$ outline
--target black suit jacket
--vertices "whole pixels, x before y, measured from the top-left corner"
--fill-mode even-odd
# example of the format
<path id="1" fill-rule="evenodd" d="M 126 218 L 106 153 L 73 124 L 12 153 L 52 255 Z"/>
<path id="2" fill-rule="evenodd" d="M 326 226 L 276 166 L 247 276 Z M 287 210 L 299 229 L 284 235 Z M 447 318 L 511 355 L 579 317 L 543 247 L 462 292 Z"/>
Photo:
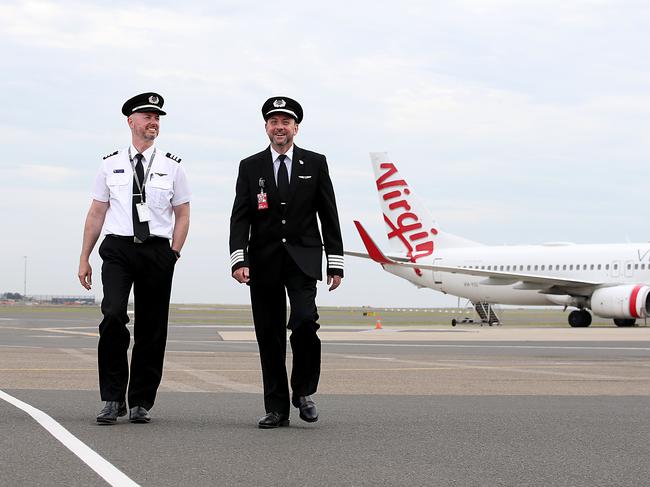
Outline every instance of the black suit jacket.
<path id="1" fill-rule="evenodd" d="M 325 156 L 294 146 L 288 200 L 284 206 L 279 202 L 270 147 L 241 161 L 236 186 L 236 193 L 230 221 L 230 246 L 232 271 L 245 266 L 250 268 L 251 283 L 273 283 L 279 278 L 282 260 L 282 252 L 286 251 L 305 274 L 314 279 L 322 280 L 322 252 L 324 246 L 328 261 L 327 274 L 343 276 L 343 247 L 335 197 Z M 261 179 L 267 196 L 268 209 L 258 209 L 258 197 Z M 322 239 L 318 226 L 317 215 L 322 227 Z"/>

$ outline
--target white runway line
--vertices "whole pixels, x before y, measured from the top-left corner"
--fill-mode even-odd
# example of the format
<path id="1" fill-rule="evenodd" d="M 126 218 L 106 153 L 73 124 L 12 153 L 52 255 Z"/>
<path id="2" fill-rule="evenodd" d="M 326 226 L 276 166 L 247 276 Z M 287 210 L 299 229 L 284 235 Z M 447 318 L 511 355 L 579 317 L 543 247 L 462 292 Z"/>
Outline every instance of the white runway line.
<path id="1" fill-rule="evenodd" d="M 389 342 L 391 343 L 360 341 L 350 342 L 328 341 L 323 341 L 321 345 L 336 347 L 336 346 L 371 347 L 387 348 L 391 347 L 408 348 L 480 348 L 513 349 L 572 350 L 633 351 L 643 351 L 650 352 L 650 347 L 628 347 L 606 346 L 602 347 L 596 346 L 576 346 L 554 345 L 492 345 L 487 342 L 484 344 L 471 344 L 417 343 Z M 256 340 L 224 340 L 220 341 L 209 342 L 213 344 L 225 345 L 232 344 L 254 344 Z"/>
<path id="2" fill-rule="evenodd" d="M 493 345 L 487 344 L 483 345 L 471 344 L 432 344 L 410 343 L 380 343 L 358 342 L 333 342 L 323 342 L 323 345 L 329 345 L 336 346 L 340 345 L 347 346 L 380 347 L 396 347 L 407 348 L 411 347 L 418 348 L 485 348 L 508 349 L 538 349 L 561 350 L 606 350 L 610 351 L 614 350 L 627 351 L 650 351 L 650 347 L 619 347 L 609 346 L 605 347 L 591 346 L 566 346 L 522 345 Z M 235 343 L 233 341 L 228 343 Z"/>
<path id="3" fill-rule="evenodd" d="M 108 483 L 114 486 L 137 487 L 140 485 L 133 481 L 122 472 L 69 432 L 69 431 L 47 414 L 32 406 L 0 390 L 0 398 L 27 413 L 49 432 L 54 437 L 92 469 Z"/>

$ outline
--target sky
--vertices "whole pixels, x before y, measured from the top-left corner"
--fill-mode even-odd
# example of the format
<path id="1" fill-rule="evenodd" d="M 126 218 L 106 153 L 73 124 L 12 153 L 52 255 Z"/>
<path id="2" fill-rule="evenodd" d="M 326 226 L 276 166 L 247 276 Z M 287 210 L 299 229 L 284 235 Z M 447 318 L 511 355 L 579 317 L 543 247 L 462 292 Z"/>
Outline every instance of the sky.
<path id="1" fill-rule="evenodd" d="M 2 249 L 0 256 L 0 292 L 23 292 L 25 255 L 28 295 L 85 295 L 76 277 L 84 222 L 94 178 L 103 156 L 129 144 L 130 132 L 120 110 L 125 99 L 150 90 L 164 95 L 166 115 L 156 145 L 181 157 L 193 190 L 190 234 L 174 275 L 173 303 L 249 303 L 248 289 L 230 278 L 228 228 L 238 162 L 268 145 L 259 108 L 269 96 L 282 95 L 298 99 L 305 111 L 296 145 L 326 154 L 337 196 L 345 249 L 364 250 L 351 220 L 359 218 L 381 246 L 388 249 L 368 152 L 386 151 L 443 230 L 490 245 L 570 241 L 578 243 L 648 242 L 647 212 L 650 111 L 650 5 L 644 1 L 517 0 L 266 2 L 244 1 L 17 1 L 0 2 L 0 113 Z M 332 294 L 320 283 L 318 301 L 320 305 L 423 307 L 457 304 L 455 298 L 415 287 L 365 260 L 347 257 L 344 284 Z M 95 297 L 101 298 L 100 260 L 95 249 L 92 258 Z"/>

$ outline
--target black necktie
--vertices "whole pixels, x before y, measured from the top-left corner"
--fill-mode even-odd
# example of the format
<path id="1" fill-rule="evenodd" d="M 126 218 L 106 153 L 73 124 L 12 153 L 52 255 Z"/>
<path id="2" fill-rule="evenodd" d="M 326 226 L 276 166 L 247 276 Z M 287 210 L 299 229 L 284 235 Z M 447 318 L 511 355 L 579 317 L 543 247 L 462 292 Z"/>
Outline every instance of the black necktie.
<path id="1" fill-rule="evenodd" d="M 289 190 L 289 183 L 288 172 L 287 167 L 285 163 L 286 155 L 283 154 L 278 157 L 280 163 L 278 171 L 277 178 L 278 193 L 281 201 L 286 202 L 288 198 Z"/>
<path id="2" fill-rule="evenodd" d="M 134 236 L 141 241 L 145 241 L 150 235 L 148 222 L 140 222 L 139 219 L 136 207 L 136 203 L 140 203 L 140 191 L 134 177 L 133 186 L 132 213 Z M 142 161 L 143 155 L 139 153 L 134 156 L 137 162 L 135 166 L 135 171 L 138 179 L 143 186 L 144 182 L 144 173 Z M 142 190 L 142 202 L 145 202 L 144 187 Z"/>

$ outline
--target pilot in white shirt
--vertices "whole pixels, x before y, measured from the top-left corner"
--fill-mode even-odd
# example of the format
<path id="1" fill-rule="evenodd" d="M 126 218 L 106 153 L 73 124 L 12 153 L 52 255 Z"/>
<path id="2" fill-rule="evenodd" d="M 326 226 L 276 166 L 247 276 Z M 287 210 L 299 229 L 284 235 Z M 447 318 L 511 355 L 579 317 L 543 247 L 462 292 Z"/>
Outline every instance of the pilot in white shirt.
<path id="1" fill-rule="evenodd" d="M 92 284 L 92 270 L 89 257 L 101 233 L 106 235 L 99 248 L 102 264 L 103 299 L 101 308 L 103 319 L 99 326 L 98 360 L 100 393 L 104 406 L 96 418 L 99 424 L 114 424 L 118 417 L 126 415 L 128 401 L 130 422 L 146 423 L 151 420 L 150 414 L 162 376 L 173 271 L 188 233 L 191 193 L 180 158 L 158 148 L 154 143 L 160 129 L 160 116 L 167 114 L 162 110 L 164 99 L 158 93 L 143 93 L 128 100 L 122 107 L 132 134 L 132 145 L 105 157 L 97 174 L 92 194 L 92 203 L 86 219 L 78 276 L 82 285 L 89 290 Z M 131 286 L 134 293 L 134 344 L 129 368 L 127 353 L 130 341 L 127 308 Z"/>

